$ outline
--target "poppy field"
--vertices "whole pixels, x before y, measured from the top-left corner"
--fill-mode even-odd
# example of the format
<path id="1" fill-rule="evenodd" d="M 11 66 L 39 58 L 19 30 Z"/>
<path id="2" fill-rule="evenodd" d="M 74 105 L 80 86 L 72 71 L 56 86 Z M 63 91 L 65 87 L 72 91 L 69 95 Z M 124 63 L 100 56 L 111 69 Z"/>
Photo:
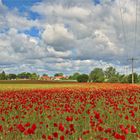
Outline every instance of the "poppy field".
<path id="1" fill-rule="evenodd" d="M 124 84 L 87 84 L 83 83 L 76 86 L 66 87 L 60 87 L 45 89 L 32 89 L 0 90 L 0 140 L 66 140 L 140 140 L 140 86 L 136 85 Z"/>

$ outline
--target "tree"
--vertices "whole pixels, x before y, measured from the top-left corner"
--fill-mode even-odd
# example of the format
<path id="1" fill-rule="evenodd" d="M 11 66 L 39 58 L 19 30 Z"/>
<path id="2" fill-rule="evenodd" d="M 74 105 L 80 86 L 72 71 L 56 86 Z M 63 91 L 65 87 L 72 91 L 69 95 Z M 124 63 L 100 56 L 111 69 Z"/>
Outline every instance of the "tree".
<path id="1" fill-rule="evenodd" d="M 121 82 L 121 76 L 117 71 L 116 73 L 116 69 L 113 67 L 111 66 L 107 68 L 104 73 L 105 73 L 105 77 L 107 82 L 116 83 L 117 82 Z"/>
<path id="2" fill-rule="evenodd" d="M 24 75 L 26 75 L 26 79 L 31 79 L 32 74 L 28 72 Z"/>
<path id="3" fill-rule="evenodd" d="M 35 80 L 36 80 L 40 77 L 35 73 L 32 73 L 30 79 Z"/>
<path id="4" fill-rule="evenodd" d="M 100 68 L 95 68 L 94 70 L 90 72 L 89 79 L 91 82 L 104 82 L 104 73 L 102 69 Z"/>
<path id="5" fill-rule="evenodd" d="M 113 83 L 117 83 L 120 82 L 119 79 L 120 78 L 116 76 L 112 76 L 112 78 L 111 76 L 107 82 Z"/>
<path id="6" fill-rule="evenodd" d="M 48 74 L 43 74 L 43 76 L 48 76 Z"/>
<path id="7" fill-rule="evenodd" d="M 126 75 L 121 75 L 120 78 L 120 82 L 123 83 L 128 83 L 128 76 Z"/>
<path id="8" fill-rule="evenodd" d="M 140 75 L 138 75 L 138 83 L 140 83 Z"/>
<path id="9" fill-rule="evenodd" d="M 53 76 L 63 76 L 63 73 L 57 73 Z"/>
<path id="10" fill-rule="evenodd" d="M 2 71 L 2 73 L 0 75 L 0 80 L 7 80 L 7 77 L 4 71 Z"/>
<path id="11" fill-rule="evenodd" d="M 31 73 L 27 72 L 21 72 L 23 73 L 19 73 L 17 76 L 18 78 L 23 79 L 30 79 L 31 75 Z"/>
<path id="12" fill-rule="evenodd" d="M 134 73 L 134 83 L 138 83 L 139 81 L 138 74 L 136 73 Z M 129 74 L 128 77 L 128 83 L 132 83 L 132 74 Z"/>
<path id="13" fill-rule="evenodd" d="M 109 79 L 114 76 L 116 75 L 116 69 L 113 67 L 111 66 L 107 68 L 104 73 L 105 73 L 105 77 L 108 79 Z"/>
<path id="14" fill-rule="evenodd" d="M 77 79 L 80 74 L 80 73 L 77 72 L 75 73 L 68 78 L 71 80 L 77 80 Z"/>
<path id="15" fill-rule="evenodd" d="M 26 73 L 24 72 L 20 73 L 16 76 L 21 79 L 25 79 L 26 77 Z"/>
<path id="16" fill-rule="evenodd" d="M 17 75 L 15 74 L 9 74 L 8 77 L 8 79 L 13 80 L 11 79 L 16 79 L 17 77 Z"/>
<path id="17" fill-rule="evenodd" d="M 78 82 L 87 82 L 89 78 L 90 77 L 86 74 L 82 74 L 78 76 L 77 79 Z"/>

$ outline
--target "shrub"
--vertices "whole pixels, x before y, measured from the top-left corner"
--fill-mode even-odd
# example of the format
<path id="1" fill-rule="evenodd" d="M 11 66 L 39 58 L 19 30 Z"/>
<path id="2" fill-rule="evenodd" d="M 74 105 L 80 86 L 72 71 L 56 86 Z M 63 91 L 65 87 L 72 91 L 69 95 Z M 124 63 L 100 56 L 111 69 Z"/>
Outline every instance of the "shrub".
<path id="1" fill-rule="evenodd" d="M 89 78 L 90 77 L 86 74 L 82 74 L 78 76 L 77 79 L 78 82 L 87 82 Z"/>

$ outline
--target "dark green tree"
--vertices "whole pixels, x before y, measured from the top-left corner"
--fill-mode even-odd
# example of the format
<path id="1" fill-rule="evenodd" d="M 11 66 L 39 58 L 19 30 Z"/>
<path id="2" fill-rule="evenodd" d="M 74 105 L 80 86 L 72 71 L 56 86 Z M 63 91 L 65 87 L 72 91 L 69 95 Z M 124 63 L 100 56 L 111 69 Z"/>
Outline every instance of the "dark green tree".
<path id="1" fill-rule="evenodd" d="M 31 73 L 27 72 L 26 75 L 26 79 L 31 79 L 32 75 Z"/>
<path id="2" fill-rule="evenodd" d="M 63 76 L 63 73 L 57 73 L 53 76 Z"/>
<path id="3" fill-rule="evenodd" d="M 72 75 L 68 77 L 70 78 L 68 79 L 73 80 L 77 80 L 77 77 L 81 74 L 77 72 Z"/>
<path id="4" fill-rule="evenodd" d="M 138 83 L 139 81 L 138 74 L 136 73 L 134 73 L 134 83 Z M 132 83 L 132 74 L 129 74 L 128 77 L 128 83 Z"/>
<path id="5" fill-rule="evenodd" d="M 31 75 L 31 73 L 27 72 L 21 72 L 23 73 L 19 73 L 17 76 L 18 78 L 23 79 L 30 79 Z"/>
<path id="6" fill-rule="evenodd" d="M 105 76 L 108 80 L 109 79 L 112 77 L 114 77 L 116 74 L 116 69 L 114 67 L 110 66 L 111 67 L 106 68 L 105 72 L 104 70 Z"/>
<path id="7" fill-rule="evenodd" d="M 43 76 L 48 76 L 48 74 L 43 74 Z"/>
<path id="8" fill-rule="evenodd" d="M 104 73 L 102 69 L 100 68 L 95 68 L 94 70 L 90 72 L 89 79 L 91 82 L 104 82 Z"/>
<path id="9" fill-rule="evenodd" d="M 3 70 L 2 73 L 0 75 L 0 80 L 7 80 L 7 76 L 5 72 Z"/>
<path id="10" fill-rule="evenodd" d="M 32 73 L 30 79 L 33 80 L 37 80 L 39 77 L 40 76 L 35 73 Z"/>
<path id="11" fill-rule="evenodd" d="M 140 75 L 138 75 L 138 83 L 140 83 Z"/>
<path id="12" fill-rule="evenodd" d="M 13 80 L 11 79 L 16 79 L 17 77 L 17 75 L 15 74 L 9 74 L 8 77 L 8 79 Z"/>
<path id="13" fill-rule="evenodd" d="M 108 81 L 106 81 L 112 83 L 116 83 L 120 82 L 119 79 L 119 77 L 115 75 L 115 76 L 110 77 Z"/>
<path id="14" fill-rule="evenodd" d="M 89 76 L 86 74 L 82 74 L 78 76 L 77 79 L 78 82 L 88 82 Z"/>

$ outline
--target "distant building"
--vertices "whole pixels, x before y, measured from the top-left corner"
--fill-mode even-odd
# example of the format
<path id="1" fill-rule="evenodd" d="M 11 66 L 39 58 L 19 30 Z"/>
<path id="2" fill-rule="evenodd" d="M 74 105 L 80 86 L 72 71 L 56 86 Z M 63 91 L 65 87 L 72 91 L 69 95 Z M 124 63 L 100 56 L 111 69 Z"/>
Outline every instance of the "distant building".
<path id="1" fill-rule="evenodd" d="M 51 80 L 51 77 L 47 76 L 43 76 L 39 79 L 49 81 Z"/>
<path id="2" fill-rule="evenodd" d="M 56 76 L 52 79 L 55 80 L 61 80 L 67 78 L 64 76 Z"/>

